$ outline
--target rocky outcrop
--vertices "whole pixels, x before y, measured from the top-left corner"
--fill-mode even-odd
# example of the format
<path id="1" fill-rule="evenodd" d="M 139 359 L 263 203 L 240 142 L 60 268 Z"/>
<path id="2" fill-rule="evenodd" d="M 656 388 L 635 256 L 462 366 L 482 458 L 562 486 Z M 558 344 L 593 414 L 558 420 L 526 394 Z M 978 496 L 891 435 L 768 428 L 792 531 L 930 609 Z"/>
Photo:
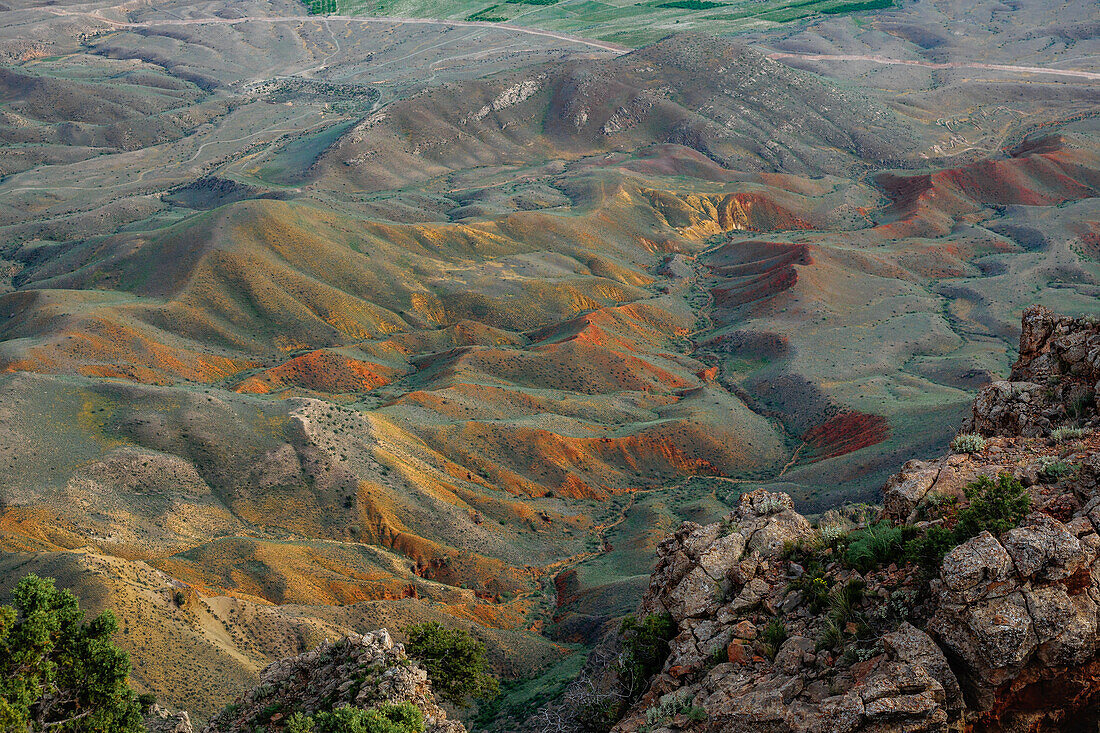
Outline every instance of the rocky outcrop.
<path id="1" fill-rule="evenodd" d="M 174 712 L 155 703 L 146 711 L 144 722 L 145 729 L 149 733 L 193 733 L 193 728 L 189 714 L 185 711 Z"/>
<path id="2" fill-rule="evenodd" d="M 899 730 L 938 730 L 963 706 L 961 688 L 942 650 L 928 634 L 893 613 L 884 614 L 875 631 L 880 641 L 862 645 L 847 657 L 825 642 L 832 624 L 853 622 L 829 614 L 828 590 L 815 599 L 815 584 L 834 589 L 856 589 L 868 599 L 844 601 L 854 604 L 899 605 L 916 581 L 915 574 L 895 567 L 864 575 L 833 562 L 833 568 L 805 568 L 790 557 L 791 547 L 818 541 L 822 527 L 843 526 L 848 520 L 835 513 L 817 528 L 794 510 L 789 496 L 759 490 L 742 496 L 738 507 L 721 522 L 703 527 L 688 522 L 659 546 L 659 561 L 641 608 L 643 613 L 670 613 L 678 629 L 663 671 L 651 681 L 648 691 L 615 728 L 620 733 L 643 730 L 754 731 L 836 731 L 879 730 L 887 720 Z M 691 722 L 691 712 L 706 719 Z M 856 630 L 836 629 L 842 635 Z M 884 598 L 879 592 L 893 588 Z"/>
<path id="3" fill-rule="evenodd" d="M 885 484 L 882 511 L 827 512 L 815 526 L 795 511 L 789 496 L 760 490 L 742 496 L 737 507 L 720 522 L 704 526 L 687 522 L 658 546 L 658 562 L 639 612 L 669 615 L 675 628 L 665 663 L 615 728 L 616 733 L 687 731 L 850 733 L 857 731 L 1038 731 L 1096 729 L 1100 716 L 1100 440 L 1095 400 L 1100 383 L 1100 327 L 1093 320 L 1065 318 L 1037 306 L 1024 313 L 1021 353 L 1010 382 L 996 382 L 981 391 L 965 429 L 988 436 L 963 452 L 908 464 Z M 976 481 L 1000 478 L 1025 500 L 1012 522 L 964 533 L 954 528 L 976 500 Z M 945 543 L 930 562 L 917 563 L 921 537 Z"/>
<path id="4" fill-rule="evenodd" d="M 1023 314 L 1019 359 L 1013 366 L 1010 380 L 994 382 L 981 390 L 974 403 L 973 412 L 963 429 L 985 435 L 1032 437 L 1049 435 L 1052 429 L 1068 422 L 1100 426 L 1094 409 L 1100 389 L 1100 318 L 1074 318 L 1058 315 L 1043 306 L 1031 306 Z"/>
<path id="5" fill-rule="evenodd" d="M 241 733 L 259 730 L 282 730 L 280 722 L 295 712 L 310 714 L 331 710 L 345 705 L 366 709 L 377 708 L 385 704 L 412 703 L 424 714 L 426 733 L 466 733 L 462 724 L 448 719 L 446 713 L 437 703 L 430 687 L 427 672 L 407 658 L 402 644 L 394 642 L 386 628 L 360 636 L 350 636 L 334 643 L 326 642 L 310 652 L 275 662 L 262 671 L 259 685 L 224 710 L 206 726 L 203 733 Z"/>

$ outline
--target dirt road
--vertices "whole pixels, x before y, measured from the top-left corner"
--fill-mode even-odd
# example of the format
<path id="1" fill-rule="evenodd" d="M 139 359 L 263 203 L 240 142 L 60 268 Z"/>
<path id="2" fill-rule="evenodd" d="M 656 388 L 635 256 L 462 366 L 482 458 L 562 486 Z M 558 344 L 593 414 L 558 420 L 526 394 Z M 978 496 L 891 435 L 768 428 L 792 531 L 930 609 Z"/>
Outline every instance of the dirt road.
<path id="1" fill-rule="evenodd" d="M 907 65 L 933 69 L 963 69 L 967 68 L 1002 71 L 1014 73 L 1042 74 L 1081 78 L 1100 81 L 1100 72 L 1092 72 L 1081 70 L 979 63 L 973 62 L 949 62 L 939 63 L 908 59 L 896 59 L 874 55 L 844 55 L 781 53 L 776 52 L 767 54 L 769 59 L 778 60 L 788 59 L 814 61 L 834 61 L 843 62 L 860 61 L 888 65 Z"/>

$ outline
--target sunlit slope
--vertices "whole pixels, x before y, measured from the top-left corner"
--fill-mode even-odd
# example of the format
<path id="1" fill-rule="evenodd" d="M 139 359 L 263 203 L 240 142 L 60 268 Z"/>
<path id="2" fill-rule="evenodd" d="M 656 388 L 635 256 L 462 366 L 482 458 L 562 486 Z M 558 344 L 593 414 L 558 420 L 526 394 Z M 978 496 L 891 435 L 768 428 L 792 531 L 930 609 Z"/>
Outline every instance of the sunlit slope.
<path id="1" fill-rule="evenodd" d="M 30 573 L 56 578 L 59 584 L 76 592 L 89 615 L 110 609 L 119 621 L 118 645 L 129 652 L 132 665 L 131 684 L 186 708 L 201 721 L 233 701 L 243 689 L 256 684 L 261 669 L 273 660 L 313 649 L 322 641 L 378 627 L 401 628 L 410 623 L 439 619 L 474 630 L 488 641 L 492 662 L 511 674 L 523 674 L 559 660 L 568 650 L 531 633 L 487 628 L 470 593 L 457 592 L 439 601 L 412 593 L 402 600 L 362 601 L 353 605 L 334 605 L 323 595 L 302 606 L 291 602 L 277 606 L 247 597 L 201 593 L 147 563 L 89 551 L 44 553 L 0 552 L 0 593 L 7 594 L 22 575 Z"/>

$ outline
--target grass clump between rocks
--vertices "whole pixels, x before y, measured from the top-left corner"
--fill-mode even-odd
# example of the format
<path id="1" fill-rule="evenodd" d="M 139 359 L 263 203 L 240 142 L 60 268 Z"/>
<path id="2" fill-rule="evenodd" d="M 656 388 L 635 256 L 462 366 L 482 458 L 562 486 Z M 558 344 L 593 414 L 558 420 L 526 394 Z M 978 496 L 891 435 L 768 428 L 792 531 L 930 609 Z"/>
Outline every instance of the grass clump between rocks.
<path id="1" fill-rule="evenodd" d="M 1082 439 L 1090 433 L 1089 429 L 1078 427 L 1061 427 L 1052 431 L 1050 437 L 1054 442 L 1059 443 Z"/>
<path id="2" fill-rule="evenodd" d="M 847 564 L 863 572 L 902 560 L 904 556 L 905 529 L 884 520 L 869 525 L 850 534 L 844 557 Z"/>
<path id="3" fill-rule="evenodd" d="M 765 628 L 761 635 L 761 640 L 763 644 L 765 653 L 770 659 L 774 659 L 780 648 L 789 636 L 786 626 L 782 621 L 775 619 L 770 622 Z"/>
<path id="4" fill-rule="evenodd" d="M 986 441 L 984 437 L 975 433 L 964 433 L 955 437 L 951 442 L 950 447 L 953 452 L 969 454 L 980 452 L 986 447 Z"/>

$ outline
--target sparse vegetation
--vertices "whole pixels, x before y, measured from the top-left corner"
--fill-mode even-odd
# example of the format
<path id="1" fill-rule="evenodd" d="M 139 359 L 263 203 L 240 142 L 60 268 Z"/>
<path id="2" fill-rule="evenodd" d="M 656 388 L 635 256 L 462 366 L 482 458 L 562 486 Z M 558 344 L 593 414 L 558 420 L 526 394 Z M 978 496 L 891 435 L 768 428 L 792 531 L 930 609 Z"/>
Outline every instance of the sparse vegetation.
<path id="1" fill-rule="evenodd" d="M 0 606 L 0 730 L 33 733 L 136 733 L 143 731 L 141 707 L 151 701 L 139 699 L 126 682 L 131 667 L 127 654 L 116 647 L 111 639 L 118 626 L 113 615 L 107 611 L 87 623 L 74 595 L 56 587 L 52 579 L 28 575 L 18 583 L 11 595 L 11 606 Z"/>
<path id="2" fill-rule="evenodd" d="M 987 443 L 984 437 L 975 433 L 965 433 L 957 436 L 952 441 L 950 445 L 951 450 L 957 453 L 963 453 L 970 454 L 979 452 L 985 449 Z"/>
<path id="3" fill-rule="evenodd" d="M 785 624 L 777 619 L 773 619 L 765 628 L 760 637 L 766 654 L 769 658 L 774 659 L 783 643 L 788 637 L 788 632 Z"/>
<path id="4" fill-rule="evenodd" d="M 305 0 L 306 6 L 309 13 L 317 15 L 322 14 L 330 14 L 338 12 L 337 0 Z"/>
<path id="5" fill-rule="evenodd" d="M 1064 476 L 1071 473 L 1073 469 L 1072 465 L 1063 460 L 1053 456 L 1043 456 L 1039 462 L 1039 470 L 1038 475 L 1040 480 L 1045 483 L 1054 483 Z"/>
<path id="6" fill-rule="evenodd" d="M 407 638 L 405 645 L 407 655 L 422 665 L 427 671 L 434 690 L 441 698 L 460 707 L 468 706 L 470 698 L 487 699 L 494 697 L 499 692 L 499 681 L 490 672 L 485 646 L 463 629 L 448 629 L 438 622 L 429 622 L 408 627 L 404 631 Z"/>
<path id="7" fill-rule="evenodd" d="M 668 721 L 680 715 L 684 715 L 689 721 L 697 722 L 705 720 L 707 716 L 706 710 L 702 707 L 693 705 L 691 696 L 678 691 L 667 695 L 661 698 L 656 705 L 646 710 L 646 724 L 643 730 L 651 730 L 656 727 L 660 727 Z"/>
<path id="8" fill-rule="evenodd" d="M 722 7 L 723 3 L 710 0 L 671 0 L 659 4 L 655 7 L 662 8 L 671 8 L 693 10 L 702 10 Z"/>
<path id="9" fill-rule="evenodd" d="M 1061 427 L 1052 431 L 1050 436 L 1052 440 L 1058 443 L 1069 442 L 1069 441 L 1082 439 L 1090 433 L 1089 429 L 1078 427 Z"/>
<path id="10" fill-rule="evenodd" d="M 904 544 L 904 530 L 900 527 L 896 527 L 888 521 L 879 521 L 849 534 L 847 547 L 844 557 L 847 563 L 861 571 L 865 571 L 901 560 L 903 556 Z"/>
<path id="11" fill-rule="evenodd" d="M 621 623 L 620 630 L 624 652 L 620 665 L 620 677 L 632 680 L 630 694 L 634 694 L 641 691 L 636 686 L 645 684 L 650 677 L 660 671 L 669 653 L 669 641 L 678 633 L 671 614 L 651 614 L 640 621 L 633 615 L 626 616 Z"/>
<path id="12" fill-rule="evenodd" d="M 839 14 L 859 12 L 889 8 L 894 6 L 894 0 L 857 0 L 853 2 L 848 2 L 821 8 L 820 12 L 824 14 Z"/>

